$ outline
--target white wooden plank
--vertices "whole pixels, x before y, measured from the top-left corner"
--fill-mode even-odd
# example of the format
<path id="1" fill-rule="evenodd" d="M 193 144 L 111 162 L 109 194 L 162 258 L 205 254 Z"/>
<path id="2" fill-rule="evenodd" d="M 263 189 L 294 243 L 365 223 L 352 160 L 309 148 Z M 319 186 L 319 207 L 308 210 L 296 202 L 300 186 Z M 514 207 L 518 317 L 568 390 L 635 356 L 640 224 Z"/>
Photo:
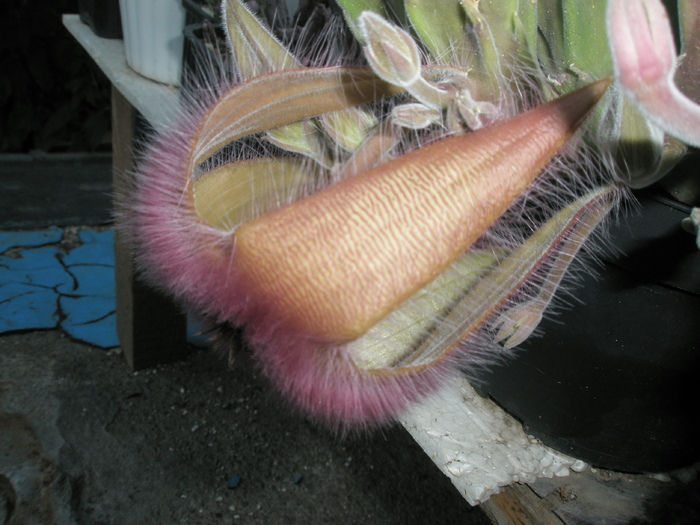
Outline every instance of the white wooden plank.
<path id="1" fill-rule="evenodd" d="M 567 476 L 571 470 L 580 471 L 587 467 L 585 463 L 552 450 L 525 433 L 520 423 L 490 400 L 480 397 L 464 377 L 455 377 L 436 393 L 410 409 L 401 419 L 403 425 L 433 461 L 450 479 L 469 503 L 476 505 L 486 500 L 502 487 L 515 482 L 531 482 L 540 477 Z"/>
<path id="2" fill-rule="evenodd" d="M 63 18 L 63 24 L 90 55 L 112 83 L 155 129 L 162 129 L 175 114 L 179 96 L 177 88 L 150 80 L 137 73 L 130 68 L 126 61 L 123 41 L 118 39 L 105 39 L 96 36 L 89 26 L 82 23 L 78 15 L 66 14 Z"/>

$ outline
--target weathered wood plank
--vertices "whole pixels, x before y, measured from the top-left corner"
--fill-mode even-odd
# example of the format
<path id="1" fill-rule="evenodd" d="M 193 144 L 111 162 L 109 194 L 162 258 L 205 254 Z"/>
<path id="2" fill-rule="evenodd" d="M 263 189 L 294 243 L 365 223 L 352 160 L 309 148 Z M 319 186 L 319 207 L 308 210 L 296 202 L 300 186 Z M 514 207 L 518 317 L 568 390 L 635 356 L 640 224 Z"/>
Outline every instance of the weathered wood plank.
<path id="1" fill-rule="evenodd" d="M 531 482 L 540 477 L 566 476 L 573 470 L 579 470 L 585 467 L 584 463 L 552 450 L 526 434 L 521 424 L 492 401 L 479 396 L 465 377 L 455 377 L 434 394 L 408 409 L 401 418 L 401 422 L 428 455 L 448 477 L 471 505 L 476 505 L 486 500 L 505 486 L 515 482 Z"/>
<path id="2" fill-rule="evenodd" d="M 132 253 L 118 227 L 115 232 L 115 265 L 117 320 L 117 329 L 122 350 L 131 369 L 136 370 L 181 358 L 186 350 L 186 318 L 168 298 L 139 281 L 136 277 Z M 135 132 L 136 111 L 122 93 L 113 85 L 112 92 L 113 179 L 113 195 L 127 195 L 132 189 L 131 173 L 134 166 L 133 148 Z M 119 213 L 117 201 L 114 203 L 115 212 Z"/>
<path id="3" fill-rule="evenodd" d="M 140 75 L 131 69 L 126 62 L 124 44 L 123 40 L 98 38 L 89 27 L 81 22 L 78 15 L 63 15 L 63 21 L 64 25 L 93 59 L 110 81 L 118 90 L 143 116 L 149 124 L 156 129 L 160 129 L 167 124 L 175 112 L 178 104 L 179 92 L 176 88 L 150 80 Z"/>
<path id="4" fill-rule="evenodd" d="M 494 495 L 487 501 L 479 506 L 495 525 L 562 525 L 564 522 L 552 513 L 550 506 L 525 484 L 514 484 L 502 489 L 500 493 Z"/>

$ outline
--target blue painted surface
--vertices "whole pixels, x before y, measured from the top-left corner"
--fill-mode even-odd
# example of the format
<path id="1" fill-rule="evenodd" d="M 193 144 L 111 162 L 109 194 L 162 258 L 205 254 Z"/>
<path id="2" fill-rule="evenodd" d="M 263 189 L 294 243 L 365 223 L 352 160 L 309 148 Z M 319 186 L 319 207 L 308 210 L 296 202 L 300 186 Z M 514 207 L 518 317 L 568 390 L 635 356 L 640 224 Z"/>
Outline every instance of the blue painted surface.
<path id="1" fill-rule="evenodd" d="M 35 329 L 60 328 L 74 338 L 101 347 L 113 347 L 119 344 L 116 332 L 113 233 L 110 229 L 100 232 L 85 230 L 77 232 L 82 245 L 66 252 L 59 244 L 64 231 L 56 228 L 46 230 L 23 232 L 0 232 L 0 247 L 4 247 L 0 256 L 0 332 Z M 11 254 L 7 253 L 8 248 L 15 248 Z"/>
<path id="2" fill-rule="evenodd" d="M 3 271 L 0 275 L 0 283 L 19 283 L 27 285 L 52 288 L 72 282 L 71 278 L 59 261 L 57 247 L 51 246 L 37 248 L 19 250 L 16 257 L 0 256 L 0 267 Z"/>
<path id="3" fill-rule="evenodd" d="M 207 325 L 199 319 L 191 314 L 188 314 L 187 319 L 187 339 L 189 343 L 202 348 L 207 347 L 211 345 L 211 334 L 207 332 Z"/>
<path id="4" fill-rule="evenodd" d="M 0 232 L 0 255 L 9 249 L 15 247 L 29 247 L 55 243 L 59 242 L 63 234 L 63 230 L 59 228 L 54 227 L 43 230 L 22 232 Z"/>
<path id="5" fill-rule="evenodd" d="M 73 338 L 97 346 L 107 348 L 119 345 L 116 327 L 114 261 L 114 234 L 112 230 L 78 230 L 80 245 L 67 251 L 62 248 L 60 244 L 64 231 L 58 227 L 43 230 L 22 232 L 0 232 L 0 333 L 24 330 L 60 328 Z M 188 324 L 188 341 L 199 346 L 208 346 L 207 336 L 200 334 L 200 324 L 192 319 Z"/>
<path id="6" fill-rule="evenodd" d="M 72 337 L 97 346 L 110 347 L 119 345 L 116 327 L 115 300 L 114 253 L 114 235 L 112 230 L 100 231 L 82 230 L 77 233 L 82 244 L 63 256 L 62 261 L 73 280 L 70 287 L 62 286 L 57 289 L 61 295 L 59 305 L 64 318 L 61 323 L 61 328 Z"/>
<path id="7" fill-rule="evenodd" d="M 82 243 L 81 245 L 71 250 L 63 258 L 64 263 L 68 266 L 81 264 L 100 265 L 114 267 L 114 233 L 112 229 L 102 231 L 82 230 L 78 231 L 78 236 Z"/>
<path id="8" fill-rule="evenodd" d="M 33 287 L 20 283 L 11 283 L 7 284 L 0 284 L 0 333 L 14 331 L 36 329 L 47 329 L 57 327 L 59 320 L 59 313 L 56 294 L 53 290 L 39 287 Z M 3 272 L 0 268 L 0 280 Z"/>
<path id="9" fill-rule="evenodd" d="M 61 295 L 59 302 L 64 318 L 61 323 L 61 328 L 68 334 L 74 338 L 100 347 L 111 347 L 119 345 L 116 329 L 116 322 L 115 303 L 113 297 L 108 298 L 84 296 L 76 298 Z"/>
<path id="10" fill-rule="evenodd" d="M 73 280 L 58 260 L 56 247 L 44 247 L 18 250 L 14 255 L 0 255 L 0 332 L 34 329 L 54 328 L 58 325 L 60 318 L 58 303 L 57 287 L 69 285 Z M 18 239 L 16 235 L 1 234 L 0 244 L 16 248 Z M 30 245 L 42 244 L 49 238 L 31 234 L 28 238 Z"/>

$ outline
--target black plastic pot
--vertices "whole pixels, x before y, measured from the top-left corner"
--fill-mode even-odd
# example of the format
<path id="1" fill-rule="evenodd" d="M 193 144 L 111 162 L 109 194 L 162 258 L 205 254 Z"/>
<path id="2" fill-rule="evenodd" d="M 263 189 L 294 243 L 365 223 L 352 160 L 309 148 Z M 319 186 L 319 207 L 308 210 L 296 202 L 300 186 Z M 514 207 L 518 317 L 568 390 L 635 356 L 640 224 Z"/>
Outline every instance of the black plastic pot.
<path id="1" fill-rule="evenodd" d="M 681 228 L 681 221 L 689 215 L 690 207 L 677 201 L 661 190 L 640 193 L 641 214 L 633 213 L 613 229 L 611 242 L 625 254 L 604 254 L 604 266 L 574 289 L 574 294 L 580 301 L 540 325 L 544 335 L 522 344 L 513 361 L 481 374 L 483 393 L 488 393 L 508 411 L 522 421 L 527 431 L 551 447 L 599 467 L 622 471 L 659 472 L 682 468 L 700 460 L 700 433 L 697 428 L 700 412 L 698 391 L 700 366 L 700 254 L 693 236 Z M 696 163 L 692 175 L 699 182 Z"/>
<path id="2" fill-rule="evenodd" d="M 112 39 L 119 39 L 123 36 L 122 31 L 119 0 L 79 0 L 79 13 L 81 22 L 89 26 L 98 37 Z"/>

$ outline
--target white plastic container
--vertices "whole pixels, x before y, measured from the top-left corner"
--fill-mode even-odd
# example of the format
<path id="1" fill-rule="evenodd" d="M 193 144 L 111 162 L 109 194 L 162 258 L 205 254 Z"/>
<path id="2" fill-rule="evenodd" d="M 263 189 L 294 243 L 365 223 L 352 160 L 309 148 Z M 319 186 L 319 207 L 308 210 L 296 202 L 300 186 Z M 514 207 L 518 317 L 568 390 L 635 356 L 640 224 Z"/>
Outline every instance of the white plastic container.
<path id="1" fill-rule="evenodd" d="M 183 56 L 185 11 L 180 0 L 120 0 L 120 7 L 127 64 L 134 70 L 145 77 L 167 84 L 178 85 L 181 79 Z"/>

